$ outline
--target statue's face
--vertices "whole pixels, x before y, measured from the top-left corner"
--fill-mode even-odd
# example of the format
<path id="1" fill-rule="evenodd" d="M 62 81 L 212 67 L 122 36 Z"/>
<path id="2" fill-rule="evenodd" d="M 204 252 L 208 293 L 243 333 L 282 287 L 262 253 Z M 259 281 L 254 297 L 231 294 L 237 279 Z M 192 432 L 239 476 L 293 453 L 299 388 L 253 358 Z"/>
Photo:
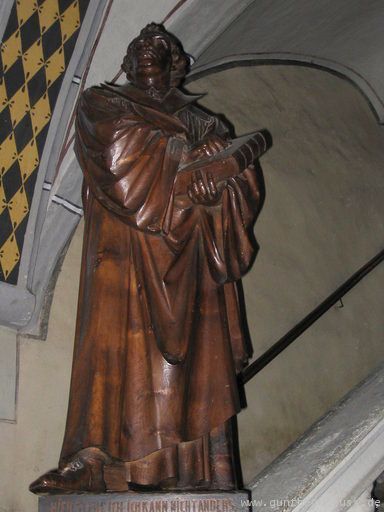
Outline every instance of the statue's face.
<path id="1" fill-rule="evenodd" d="M 132 73 L 135 78 L 135 85 L 142 89 L 148 89 L 152 87 L 158 90 L 168 90 L 170 86 L 170 80 L 172 60 L 171 51 L 167 40 L 157 35 L 138 38 L 135 42 L 132 63 Z"/>

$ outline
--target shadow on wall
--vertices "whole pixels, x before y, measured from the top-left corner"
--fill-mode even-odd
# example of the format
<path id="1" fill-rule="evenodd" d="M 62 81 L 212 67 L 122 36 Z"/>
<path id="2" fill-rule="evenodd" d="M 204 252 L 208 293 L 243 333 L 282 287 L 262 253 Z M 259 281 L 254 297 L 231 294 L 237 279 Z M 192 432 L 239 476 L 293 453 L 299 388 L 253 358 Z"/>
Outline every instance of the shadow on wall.
<path id="1" fill-rule="evenodd" d="M 348 82 L 322 70 L 300 66 L 276 65 L 272 66 L 234 67 L 193 81 L 187 88 L 194 92 L 209 92 L 201 102 L 209 109 L 222 112 L 234 124 L 238 136 L 257 127 L 271 130 L 275 146 L 261 159 L 266 185 L 267 199 L 256 226 L 256 236 L 261 248 L 254 266 L 243 282 L 250 330 L 256 358 L 301 319 L 357 269 L 381 249 L 384 238 L 384 186 L 381 175 L 384 163 L 383 134 L 362 94 Z M 344 298 L 342 307 L 336 306 L 246 386 L 248 407 L 239 417 L 240 441 L 245 481 L 249 480 L 279 454 L 348 391 L 368 374 L 384 356 L 381 293 L 384 277 L 384 270 L 381 265 Z"/>

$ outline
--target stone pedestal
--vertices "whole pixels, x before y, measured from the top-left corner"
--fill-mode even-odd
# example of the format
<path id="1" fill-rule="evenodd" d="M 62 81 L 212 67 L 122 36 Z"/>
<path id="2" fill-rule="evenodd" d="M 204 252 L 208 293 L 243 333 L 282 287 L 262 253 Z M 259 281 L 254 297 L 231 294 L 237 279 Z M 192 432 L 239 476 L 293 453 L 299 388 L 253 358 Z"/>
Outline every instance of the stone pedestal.
<path id="1" fill-rule="evenodd" d="M 39 512 L 238 512 L 248 512 L 250 508 L 250 493 L 244 490 L 229 492 L 205 492 L 139 493 L 129 492 L 125 493 L 91 494 L 76 494 L 39 497 Z"/>

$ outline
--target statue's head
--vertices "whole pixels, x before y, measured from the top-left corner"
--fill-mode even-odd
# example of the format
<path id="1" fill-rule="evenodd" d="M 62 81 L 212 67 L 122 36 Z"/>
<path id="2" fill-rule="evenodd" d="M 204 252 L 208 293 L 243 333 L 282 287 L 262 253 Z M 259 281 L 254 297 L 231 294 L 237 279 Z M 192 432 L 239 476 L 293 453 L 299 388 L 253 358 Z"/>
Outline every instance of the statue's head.
<path id="1" fill-rule="evenodd" d="M 160 91 L 165 91 L 172 87 L 177 87 L 185 77 L 189 60 L 182 48 L 181 44 L 176 37 L 166 31 L 162 25 L 151 23 L 141 30 L 140 35 L 129 44 L 126 55 L 123 62 L 122 67 L 129 81 L 139 88 L 145 90 L 154 89 Z"/>

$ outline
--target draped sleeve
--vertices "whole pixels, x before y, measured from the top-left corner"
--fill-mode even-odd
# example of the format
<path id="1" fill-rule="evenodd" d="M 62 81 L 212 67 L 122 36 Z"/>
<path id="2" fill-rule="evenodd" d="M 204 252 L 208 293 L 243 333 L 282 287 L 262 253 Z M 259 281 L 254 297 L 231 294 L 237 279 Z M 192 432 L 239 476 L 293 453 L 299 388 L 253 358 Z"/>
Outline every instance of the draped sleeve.
<path id="1" fill-rule="evenodd" d="M 197 245 L 200 257 L 208 267 L 213 281 L 218 285 L 239 280 L 249 269 L 255 257 L 258 247 L 253 231 L 254 224 L 263 202 L 262 192 L 262 171 L 257 161 L 254 165 L 250 166 L 235 176 L 228 179 L 219 202 L 212 206 L 197 205 L 186 202 L 183 196 L 174 198 L 171 228 L 167 238 L 168 242 L 175 253 L 187 250 L 185 246 L 192 240 L 200 239 Z M 179 276 L 179 271 L 174 272 Z M 171 268 L 170 274 L 174 273 Z"/>
<path id="2" fill-rule="evenodd" d="M 157 234 L 162 231 L 184 142 L 182 136 L 175 133 L 175 127 L 169 126 L 165 122 L 161 128 L 149 120 L 144 118 L 142 113 L 131 101 L 114 96 L 101 88 L 93 87 L 84 92 L 78 105 L 75 150 L 84 173 L 86 182 L 96 198 L 125 222 L 135 228 Z"/>

